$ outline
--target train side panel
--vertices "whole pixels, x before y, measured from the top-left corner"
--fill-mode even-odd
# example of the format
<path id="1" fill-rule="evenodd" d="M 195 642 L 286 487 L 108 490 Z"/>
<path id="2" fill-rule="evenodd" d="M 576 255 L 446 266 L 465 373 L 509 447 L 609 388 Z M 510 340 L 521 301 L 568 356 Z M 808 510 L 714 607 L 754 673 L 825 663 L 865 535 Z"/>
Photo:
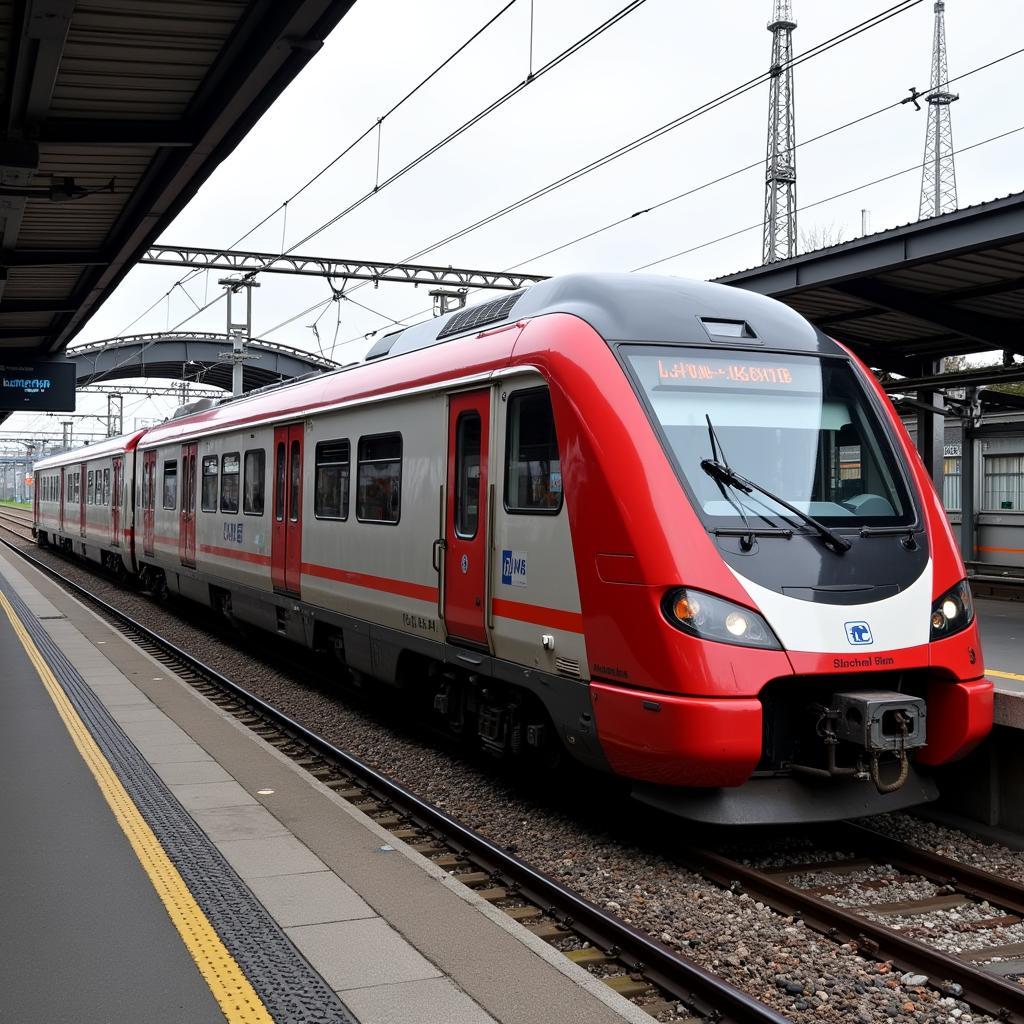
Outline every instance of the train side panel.
<path id="1" fill-rule="evenodd" d="M 133 484 L 134 448 L 143 432 L 138 432 L 40 461 L 34 471 L 43 489 L 34 516 L 37 536 L 119 573 L 134 571 L 133 554 Z"/>
<path id="2" fill-rule="evenodd" d="M 564 438 L 557 437 L 550 411 L 550 394 L 545 378 L 532 369 L 502 380 L 495 389 L 493 503 L 494 524 L 491 593 L 494 653 L 498 657 L 530 668 L 578 679 L 589 678 L 569 507 L 574 496 L 564 490 L 562 472 Z M 550 434 L 542 430 L 551 418 Z"/>

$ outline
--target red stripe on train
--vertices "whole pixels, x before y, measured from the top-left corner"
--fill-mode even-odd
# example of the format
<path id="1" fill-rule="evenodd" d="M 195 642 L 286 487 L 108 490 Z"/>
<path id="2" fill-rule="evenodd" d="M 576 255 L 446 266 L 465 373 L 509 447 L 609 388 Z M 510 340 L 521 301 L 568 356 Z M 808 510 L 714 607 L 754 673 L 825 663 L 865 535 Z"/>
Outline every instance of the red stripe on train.
<path id="1" fill-rule="evenodd" d="M 237 549 L 228 548 L 212 545 L 200 544 L 199 548 L 202 553 L 223 557 L 236 559 L 254 564 L 270 566 L 271 562 L 270 556 Z"/>
<path id="2" fill-rule="evenodd" d="M 302 562 L 301 570 L 303 575 L 311 576 L 390 593 L 437 604 L 438 596 L 438 588 L 415 583 L 370 575 L 342 569 Z"/>
<path id="3" fill-rule="evenodd" d="M 583 634 L 583 616 L 578 613 L 495 598 L 491 601 L 494 615 L 519 621 Z"/>

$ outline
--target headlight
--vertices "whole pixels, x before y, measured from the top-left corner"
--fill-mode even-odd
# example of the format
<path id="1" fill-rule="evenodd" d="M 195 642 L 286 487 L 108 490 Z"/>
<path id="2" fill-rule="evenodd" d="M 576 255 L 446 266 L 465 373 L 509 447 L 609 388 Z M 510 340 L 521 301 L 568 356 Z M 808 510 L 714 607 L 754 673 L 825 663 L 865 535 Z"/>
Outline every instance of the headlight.
<path id="1" fill-rule="evenodd" d="M 698 591 L 680 588 L 667 593 L 663 601 L 663 611 L 669 623 L 685 632 L 700 638 L 744 646 L 772 649 L 782 649 L 780 644 L 765 620 L 756 612 L 720 598 Z"/>
<path id="2" fill-rule="evenodd" d="M 941 639 L 962 631 L 973 621 L 974 615 L 973 600 L 967 580 L 963 580 L 933 603 L 930 619 L 930 640 Z"/>

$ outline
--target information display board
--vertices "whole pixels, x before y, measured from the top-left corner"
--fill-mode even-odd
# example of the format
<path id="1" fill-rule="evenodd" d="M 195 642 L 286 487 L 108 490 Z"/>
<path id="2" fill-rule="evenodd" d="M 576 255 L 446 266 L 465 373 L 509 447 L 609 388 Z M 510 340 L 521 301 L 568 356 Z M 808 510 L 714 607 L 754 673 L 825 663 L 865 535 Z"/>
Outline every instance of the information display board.
<path id="1" fill-rule="evenodd" d="M 73 411 L 76 406 L 76 364 L 69 361 L 19 361 L 5 362 L 0 355 L 0 411 Z"/>

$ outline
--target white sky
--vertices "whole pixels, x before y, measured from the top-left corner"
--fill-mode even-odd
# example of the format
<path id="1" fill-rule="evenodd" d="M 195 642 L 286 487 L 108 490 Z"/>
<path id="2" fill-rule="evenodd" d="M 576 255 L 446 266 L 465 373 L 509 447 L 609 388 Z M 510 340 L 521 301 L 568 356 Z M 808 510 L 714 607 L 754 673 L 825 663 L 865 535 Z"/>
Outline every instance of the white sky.
<path id="1" fill-rule="evenodd" d="M 340 258 L 398 260 L 761 73 L 769 64 L 771 0 L 650 1 L 433 157 L 297 251 Z M 419 260 L 488 270 L 522 266 L 546 275 L 579 270 L 627 270 L 755 224 L 755 229 L 659 265 L 654 272 L 706 278 L 760 264 L 764 171 L 758 168 L 537 262 L 530 257 L 621 217 L 764 157 L 769 87 L 764 85 L 538 202 Z M 359 0 L 314 59 L 166 232 L 162 243 L 227 247 L 351 141 L 496 12 L 507 0 Z M 802 140 L 928 87 L 933 7 L 928 0 L 795 70 L 797 140 Z M 525 77 L 528 68 L 530 0 L 520 0 L 408 104 L 384 123 L 381 150 L 382 179 Z M 906 105 L 798 151 L 798 203 L 802 206 L 921 162 L 926 115 Z M 955 77 L 1024 45 L 1019 4 L 1010 0 L 947 0 L 946 19 L 950 76 Z M 951 86 L 962 98 L 952 106 L 954 144 L 958 149 L 1024 125 L 1020 104 L 1024 54 Z M 917 219 L 919 170 L 802 213 L 800 229 L 840 231 L 845 240 L 860 234 L 861 208 L 868 208 L 873 232 Z M 288 208 L 286 244 L 292 244 L 373 187 L 377 141 L 371 136 Z M 310 315 L 271 333 L 274 326 L 330 294 L 324 280 L 264 275 L 254 297 L 254 335 L 315 351 Z M 1023 131 L 957 157 L 958 204 L 963 207 L 1022 189 Z M 539 66 L 623 6 L 627 0 L 534 0 L 533 67 Z M 75 340 L 79 343 L 119 335 L 184 273 L 177 268 L 136 267 Z M 794 0 L 796 54 L 892 5 L 892 0 Z M 430 304 L 425 290 L 394 284 L 362 288 L 352 296 L 396 320 L 413 316 Z M 388 321 L 342 302 L 335 359 L 357 360 L 370 344 L 362 335 L 388 325 Z M 157 331 L 177 325 L 196 308 L 179 288 L 126 333 Z M 170 414 L 174 400 L 125 395 L 125 425 Z M 2 438 L 60 429 L 58 412 L 49 417 L 17 414 L 0 427 Z M 280 213 L 241 247 L 279 252 L 283 225 Z M 224 331 L 223 302 L 185 324 L 188 329 Z M 217 292 L 216 275 L 199 275 L 188 288 L 200 305 Z M 319 320 L 325 350 L 335 337 L 336 307 Z M 105 397 L 79 396 L 79 414 L 106 411 Z M 99 420 L 77 420 L 78 430 L 102 430 Z"/>

